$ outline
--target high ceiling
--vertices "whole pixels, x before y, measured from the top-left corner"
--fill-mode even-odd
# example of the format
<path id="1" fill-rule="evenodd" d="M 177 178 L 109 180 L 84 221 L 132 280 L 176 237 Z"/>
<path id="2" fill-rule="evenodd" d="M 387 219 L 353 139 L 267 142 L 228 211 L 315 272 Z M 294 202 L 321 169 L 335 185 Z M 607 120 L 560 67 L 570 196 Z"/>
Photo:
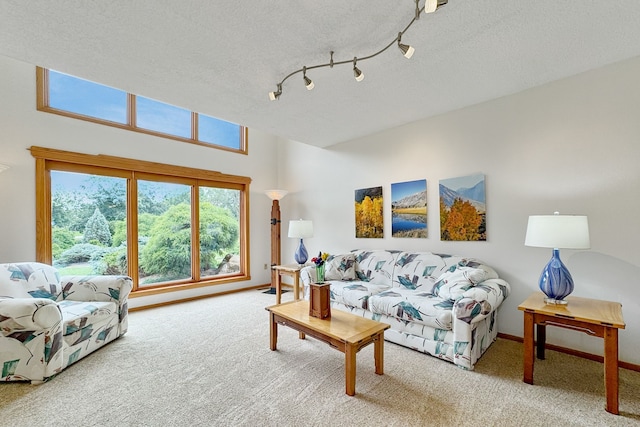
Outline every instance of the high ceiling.
<path id="1" fill-rule="evenodd" d="M 235 0 L 121 0 L 99 1 L 65 0 L 0 0 L 0 55 L 75 75 L 300 142 L 324 147 L 516 92 L 602 66 L 640 55 L 640 1 L 636 0 L 452 0 L 432 14 L 424 15 L 404 34 L 402 41 L 415 47 L 415 54 L 407 61 L 395 45 L 377 57 L 357 63 L 367 78 L 356 83 L 350 64 L 308 71 L 307 75 L 315 81 L 315 90 L 306 91 L 300 73 L 285 81 L 281 98 L 271 102 L 267 96 L 286 75 L 300 68 L 329 62 L 329 51 L 334 51 L 335 62 L 371 55 L 393 41 L 414 16 L 414 0 L 313 0 L 247 2 Z"/>

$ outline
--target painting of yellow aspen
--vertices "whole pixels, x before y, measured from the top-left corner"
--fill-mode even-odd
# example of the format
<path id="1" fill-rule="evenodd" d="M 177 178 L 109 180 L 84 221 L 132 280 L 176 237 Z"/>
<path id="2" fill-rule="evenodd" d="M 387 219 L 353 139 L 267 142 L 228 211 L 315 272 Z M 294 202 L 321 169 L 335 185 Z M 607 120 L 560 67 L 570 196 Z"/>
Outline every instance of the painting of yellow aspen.
<path id="1" fill-rule="evenodd" d="M 485 179 L 483 174 L 467 176 L 440 180 L 439 190 L 440 196 L 440 228 L 442 241 L 486 241 L 486 214 Z"/>
<path id="2" fill-rule="evenodd" d="M 384 233 L 383 226 L 383 207 L 382 186 L 355 190 L 355 218 L 356 238 L 383 238 Z"/>

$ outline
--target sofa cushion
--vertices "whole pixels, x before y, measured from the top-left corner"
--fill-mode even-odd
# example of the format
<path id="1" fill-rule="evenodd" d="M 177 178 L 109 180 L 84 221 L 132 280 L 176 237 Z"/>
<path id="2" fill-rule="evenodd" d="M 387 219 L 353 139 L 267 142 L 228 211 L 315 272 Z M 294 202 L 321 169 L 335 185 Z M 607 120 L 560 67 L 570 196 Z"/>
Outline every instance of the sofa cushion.
<path id="1" fill-rule="evenodd" d="M 62 299 L 61 294 L 60 277 L 56 269 L 50 265 L 36 262 L 22 262 L 16 263 L 0 264 L 0 296 L 14 298 L 45 298 L 55 300 Z"/>
<path id="2" fill-rule="evenodd" d="M 393 270 L 397 256 L 400 251 L 372 250 L 359 250 L 354 252 L 356 263 L 356 270 L 357 279 L 361 281 L 371 282 L 376 284 L 391 287 Z"/>
<path id="3" fill-rule="evenodd" d="M 441 298 L 455 301 L 462 297 L 463 293 L 474 286 L 481 283 L 486 280 L 498 278 L 497 273 L 490 267 L 476 261 L 470 261 L 465 259 L 440 276 L 432 288 L 432 293 Z"/>
<path id="4" fill-rule="evenodd" d="M 438 297 L 428 292 L 394 287 L 388 290 L 370 297 L 368 301 L 370 310 L 374 313 L 381 314 L 400 319 L 404 321 L 409 321 L 429 326 L 441 330 L 451 330 L 453 318 L 453 302 Z"/>
<path id="5" fill-rule="evenodd" d="M 356 280 L 355 265 L 355 255 L 351 253 L 350 254 L 338 255 L 330 255 L 325 263 L 325 280 Z"/>
<path id="6" fill-rule="evenodd" d="M 66 336 L 76 334 L 80 331 L 94 324 L 103 320 L 113 318 L 117 310 L 116 304 L 112 302 L 103 302 L 97 301 L 87 302 L 66 300 L 58 303 L 62 312 L 63 320 L 63 335 Z M 117 313 L 114 318 L 117 318 Z"/>
<path id="7" fill-rule="evenodd" d="M 440 255 L 427 252 L 403 252 L 398 255 L 393 272 L 393 287 L 412 289 L 419 289 L 424 292 L 430 292 L 438 278 L 442 273 L 448 269 L 451 263 L 456 263 L 461 259 L 458 257 L 454 258 L 448 255 Z"/>
<path id="8" fill-rule="evenodd" d="M 359 307 L 364 309 L 368 309 L 368 300 L 371 295 L 374 295 L 389 289 L 389 286 L 381 285 L 372 282 L 354 281 L 347 282 L 341 281 L 330 281 L 330 296 L 331 300 L 341 303 L 347 306 L 355 307 Z"/>

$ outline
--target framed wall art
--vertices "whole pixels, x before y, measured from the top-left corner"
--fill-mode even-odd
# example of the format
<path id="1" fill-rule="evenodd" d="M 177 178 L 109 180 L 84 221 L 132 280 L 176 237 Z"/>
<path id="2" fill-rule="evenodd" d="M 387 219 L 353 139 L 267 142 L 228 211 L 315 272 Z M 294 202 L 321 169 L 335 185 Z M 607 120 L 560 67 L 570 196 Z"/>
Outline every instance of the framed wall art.
<path id="1" fill-rule="evenodd" d="M 439 190 L 440 200 L 440 232 L 442 241 L 486 241 L 486 212 L 485 177 L 481 174 L 440 180 Z"/>
<path id="2" fill-rule="evenodd" d="M 383 219 L 383 201 L 382 186 L 355 190 L 355 218 L 356 238 L 384 238 Z"/>
<path id="3" fill-rule="evenodd" d="M 392 223 L 392 237 L 427 238 L 427 182 L 425 178 L 421 180 L 410 181 L 391 184 L 391 201 Z"/>

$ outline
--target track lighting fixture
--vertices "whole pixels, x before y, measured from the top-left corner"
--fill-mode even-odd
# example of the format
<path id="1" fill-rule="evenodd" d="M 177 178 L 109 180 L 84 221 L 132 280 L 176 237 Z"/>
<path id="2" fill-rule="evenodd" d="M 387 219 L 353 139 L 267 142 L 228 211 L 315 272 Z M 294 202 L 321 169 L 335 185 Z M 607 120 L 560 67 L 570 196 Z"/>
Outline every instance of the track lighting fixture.
<path id="1" fill-rule="evenodd" d="M 398 35 L 397 41 L 399 49 L 402 51 L 403 55 L 404 56 L 408 59 L 410 59 L 413 55 L 415 51 L 415 50 L 412 46 L 404 44 L 401 43 L 401 39 L 402 33 L 401 31 Z"/>
<path id="2" fill-rule="evenodd" d="M 357 67 L 357 61 L 364 61 L 376 57 L 396 43 L 404 56 L 408 59 L 414 54 L 415 48 L 410 45 L 404 44 L 401 41 L 402 37 L 413 24 L 417 20 L 419 19 L 422 12 L 427 13 L 431 13 L 448 3 L 448 0 L 424 0 L 424 6 L 420 7 L 420 0 L 415 0 L 415 10 L 414 17 L 404 29 L 398 33 L 397 37 L 380 50 L 370 55 L 358 58 L 354 56 L 353 60 L 334 61 L 333 56 L 333 51 L 331 51 L 330 62 L 311 66 L 305 66 L 300 69 L 293 71 L 283 78 L 281 82 L 277 84 L 277 90 L 269 93 L 269 99 L 273 101 L 280 98 L 282 91 L 282 86 L 286 80 L 298 73 L 302 73 L 305 86 L 308 90 L 312 90 L 315 86 L 312 80 L 306 76 L 306 71 L 313 69 L 327 67 L 333 68 L 334 65 L 339 65 L 353 63 L 354 79 L 359 82 L 364 79 L 364 75 L 361 70 Z"/>
<path id="3" fill-rule="evenodd" d="M 314 87 L 315 86 L 312 80 L 306 76 L 306 67 L 303 67 L 303 79 L 307 90 L 312 90 Z"/>
<path id="4" fill-rule="evenodd" d="M 361 70 L 357 67 L 356 62 L 357 64 L 357 59 L 358 58 L 354 57 L 353 64 L 354 77 L 356 81 L 360 82 L 361 81 L 364 79 L 364 75 Z"/>
<path id="5" fill-rule="evenodd" d="M 279 84 L 277 86 L 277 91 L 273 91 L 269 93 L 269 96 L 270 100 L 275 101 L 273 100 L 279 99 L 280 96 L 282 92 L 282 86 L 283 85 Z"/>

